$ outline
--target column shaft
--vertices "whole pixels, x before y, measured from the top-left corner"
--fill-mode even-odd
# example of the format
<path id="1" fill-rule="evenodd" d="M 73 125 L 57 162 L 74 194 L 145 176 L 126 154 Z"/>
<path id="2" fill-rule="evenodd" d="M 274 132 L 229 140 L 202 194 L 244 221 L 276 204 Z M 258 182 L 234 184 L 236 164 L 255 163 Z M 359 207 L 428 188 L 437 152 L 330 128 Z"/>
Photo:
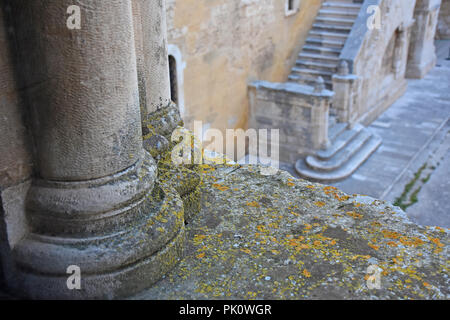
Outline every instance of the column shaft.
<path id="1" fill-rule="evenodd" d="M 149 0 L 132 0 L 134 20 L 135 37 L 136 47 L 139 88 L 141 99 L 141 110 L 144 121 L 146 116 L 159 109 L 168 105 L 170 101 L 170 85 L 168 61 L 166 15 L 165 1 Z"/>
<path id="2" fill-rule="evenodd" d="M 80 4 L 81 29 L 70 30 L 66 24 L 69 15 L 66 10 L 75 2 L 69 0 L 25 1 L 19 0 L 15 8 L 23 12 L 18 12 L 19 43 L 23 57 L 22 76 L 28 90 L 28 106 L 31 114 L 38 172 L 41 178 L 49 180 L 77 181 L 99 178 L 119 172 L 136 163 L 142 154 L 142 146 L 140 130 L 139 98 L 136 74 L 136 64 L 130 2 L 121 0 L 103 1 L 90 1 Z"/>

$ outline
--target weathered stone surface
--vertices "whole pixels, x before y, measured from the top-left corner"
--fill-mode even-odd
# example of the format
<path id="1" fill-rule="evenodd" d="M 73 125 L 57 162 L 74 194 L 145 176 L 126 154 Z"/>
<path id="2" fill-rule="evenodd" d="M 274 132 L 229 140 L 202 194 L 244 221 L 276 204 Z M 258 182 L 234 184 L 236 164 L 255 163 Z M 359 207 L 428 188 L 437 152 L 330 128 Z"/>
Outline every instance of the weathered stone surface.
<path id="1" fill-rule="evenodd" d="M 404 213 L 385 202 L 362 196 L 348 196 L 334 188 L 295 179 L 287 173 L 282 171 L 275 175 L 265 176 L 260 173 L 261 167 L 232 165 L 216 166 L 202 165 L 203 176 L 202 195 L 202 210 L 187 227 L 187 241 L 186 256 L 177 267 L 155 286 L 134 297 L 141 299 L 260 299 L 449 299 L 448 259 L 449 229 L 422 227 L 409 222 Z M 378 265 L 381 269 L 381 289 L 368 289 L 366 281 L 368 277 L 367 268 L 371 265 Z"/>

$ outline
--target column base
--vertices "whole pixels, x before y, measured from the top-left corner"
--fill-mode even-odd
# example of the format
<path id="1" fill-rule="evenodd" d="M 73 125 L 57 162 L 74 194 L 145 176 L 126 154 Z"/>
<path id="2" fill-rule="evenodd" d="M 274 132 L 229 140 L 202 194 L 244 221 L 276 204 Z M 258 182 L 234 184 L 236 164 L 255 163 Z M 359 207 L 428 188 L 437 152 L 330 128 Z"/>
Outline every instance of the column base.
<path id="1" fill-rule="evenodd" d="M 70 232 L 59 227 L 63 225 L 56 222 L 54 234 L 50 229 L 41 229 L 40 219 L 31 222 L 33 230 L 17 244 L 13 251 L 13 257 L 15 262 L 16 276 L 8 285 L 15 295 L 35 299 L 111 299 L 129 296 L 151 286 L 173 267 L 182 256 L 184 243 L 184 210 L 181 198 L 173 188 L 166 184 L 156 184 L 138 200 L 134 199 L 132 204 L 128 203 L 122 204 L 123 209 L 118 209 L 95 215 L 83 214 L 84 221 L 80 217 L 81 213 L 63 212 L 67 219 L 72 214 L 73 228 L 69 228 Z M 80 268 L 81 289 L 68 289 L 67 279 L 72 275 L 67 273 L 68 266 L 76 266 Z M 147 159 L 132 175 L 139 181 L 145 180 L 155 164 Z M 107 183 L 93 188 L 92 194 L 108 185 Z M 124 174 L 117 183 L 123 183 L 131 176 Z M 32 204 L 36 204 L 35 200 L 32 193 Z M 82 226 L 84 222 L 86 229 L 83 233 Z M 93 230 L 89 230 L 90 225 L 96 226 Z M 112 223 L 105 223 L 101 221 L 115 221 Z M 132 186 L 134 181 L 128 181 Z M 125 196 L 128 190 L 123 190 Z M 127 216 L 134 217 L 127 220 Z"/>
<path id="2" fill-rule="evenodd" d="M 143 124 L 144 142 L 144 147 L 154 158 L 158 160 L 159 174 L 158 178 L 161 182 L 171 184 L 179 194 L 183 200 L 185 216 L 185 221 L 188 222 L 200 211 L 200 191 L 201 175 L 196 170 L 200 167 L 194 164 L 190 165 L 174 165 L 171 160 L 171 152 L 176 143 L 172 142 L 171 137 L 176 128 L 183 124 L 177 107 L 174 103 L 170 103 L 169 105 L 154 112 L 149 114 Z"/>
<path id="3" fill-rule="evenodd" d="M 160 164 L 160 174 L 158 178 L 161 182 L 166 183 L 173 186 L 180 196 L 183 202 L 184 210 L 184 219 L 187 224 L 201 209 L 201 193 L 200 189 L 201 183 L 201 173 L 194 171 L 201 166 L 195 165 L 192 170 L 181 165 L 179 166 L 171 165 L 167 161 L 162 161 Z"/>

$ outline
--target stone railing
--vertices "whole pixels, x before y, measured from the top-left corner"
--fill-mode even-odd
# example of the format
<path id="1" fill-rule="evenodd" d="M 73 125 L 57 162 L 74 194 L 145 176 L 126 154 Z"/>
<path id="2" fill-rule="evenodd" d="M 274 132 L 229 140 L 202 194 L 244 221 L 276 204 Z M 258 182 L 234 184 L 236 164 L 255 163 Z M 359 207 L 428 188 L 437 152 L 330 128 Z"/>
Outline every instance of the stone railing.
<path id="1" fill-rule="evenodd" d="M 328 124 L 329 106 L 334 93 L 325 89 L 323 79 L 319 78 L 314 87 L 292 83 L 275 83 L 263 81 L 252 82 L 249 87 L 250 111 L 249 127 L 256 129 L 279 129 L 279 142 L 269 141 L 272 148 L 276 143 L 279 148 L 280 160 L 291 163 L 297 160 L 300 155 L 309 154 L 316 150 L 328 146 Z"/>
<path id="2" fill-rule="evenodd" d="M 404 93 L 407 85 L 405 75 L 408 54 L 409 36 L 408 32 L 413 23 L 415 1 L 379 0 L 365 0 L 340 56 L 340 72 L 333 79 L 333 86 L 336 96 L 333 102 L 333 107 L 337 110 L 339 121 L 353 123 L 357 121 L 367 125 L 371 122 Z"/>

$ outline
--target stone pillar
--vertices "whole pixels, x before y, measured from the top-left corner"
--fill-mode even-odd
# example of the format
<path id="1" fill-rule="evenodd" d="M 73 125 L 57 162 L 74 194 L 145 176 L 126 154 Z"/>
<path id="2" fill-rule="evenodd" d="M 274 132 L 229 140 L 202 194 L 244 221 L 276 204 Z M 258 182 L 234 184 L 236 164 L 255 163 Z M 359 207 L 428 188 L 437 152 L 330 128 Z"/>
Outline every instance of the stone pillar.
<path id="1" fill-rule="evenodd" d="M 13 276 L 13 264 L 11 252 L 16 243 L 22 239 L 27 230 L 24 201 L 29 187 L 32 170 L 32 158 L 30 144 L 30 138 L 23 120 L 25 115 L 20 104 L 20 96 L 14 73 L 14 58 L 10 51 L 7 28 L 8 10 L 4 3 L 0 1 L 0 288 L 6 287 L 6 278 Z"/>
<path id="2" fill-rule="evenodd" d="M 20 77 L 28 88 L 25 97 L 30 116 L 34 144 L 36 171 L 27 199 L 28 221 L 31 231 L 13 250 L 18 276 L 8 284 L 17 294 L 33 298 L 113 298 L 127 295 L 149 286 L 173 266 L 181 252 L 184 232 L 182 214 L 168 216 L 169 200 L 154 184 L 156 179 L 156 165 L 152 157 L 143 149 L 131 4 L 130 0 L 93 1 L 81 6 L 81 29 L 71 30 L 66 26 L 67 8 L 74 3 L 70 0 L 17 0 L 12 2 L 17 48 L 21 64 L 17 66 Z M 81 288 L 71 289 L 68 285 L 68 270 L 80 270 Z"/>
<path id="3" fill-rule="evenodd" d="M 182 123 L 178 107 L 171 102 L 170 93 L 170 84 L 168 60 L 166 14 L 165 0 L 132 0 L 132 4 L 134 20 L 134 29 L 137 58 L 137 69 L 141 106 L 142 129 L 144 137 L 144 147 L 148 151 L 158 160 L 167 151 L 172 133 L 177 126 Z"/>
<path id="4" fill-rule="evenodd" d="M 134 23 L 138 75 L 141 100 L 141 109 L 143 115 L 148 115 L 159 109 L 168 105 L 170 101 L 170 85 L 168 59 L 166 15 L 166 8 L 164 0 L 132 0 Z"/>
<path id="5" fill-rule="evenodd" d="M 333 75 L 332 82 L 333 80 L 333 90 L 335 94 L 333 98 L 333 107 L 337 113 L 337 121 L 339 122 L 354 123 L 358 116 L 357 111 L 353 109 L 354 96 L 355 84 L 358 76 L 349 73 L 348 65 L 346 61 L 342 60 L 339 65 L 337 74 Z"/>
<path id="6" fill-rule="evenodd" d="M 412 28 L 411 40 L 408 58 L 408 63 L 406 73 L 406 78 L 422 78 L 435 66 L 437 58 L 436 57 L 434 41 L 436 30 L 441 0 L 418 0 L 414 14 L 415 24 Z"/>
<path id="7" fill-rule="evenodd" d="M 311 126 L 311 135 L 312 145 L 314 149 L 324 149 L 329 147 L 328 130 L 329 108 L 333 96 L 329 91 L 325 89 L 324 81 L 322 77 L 318 77 L 314 84 L 314 89 L 311 95 L 311 100 L 313 104 L 312 109 L 312 113 L 311 117 L 312 121 Z"/>

